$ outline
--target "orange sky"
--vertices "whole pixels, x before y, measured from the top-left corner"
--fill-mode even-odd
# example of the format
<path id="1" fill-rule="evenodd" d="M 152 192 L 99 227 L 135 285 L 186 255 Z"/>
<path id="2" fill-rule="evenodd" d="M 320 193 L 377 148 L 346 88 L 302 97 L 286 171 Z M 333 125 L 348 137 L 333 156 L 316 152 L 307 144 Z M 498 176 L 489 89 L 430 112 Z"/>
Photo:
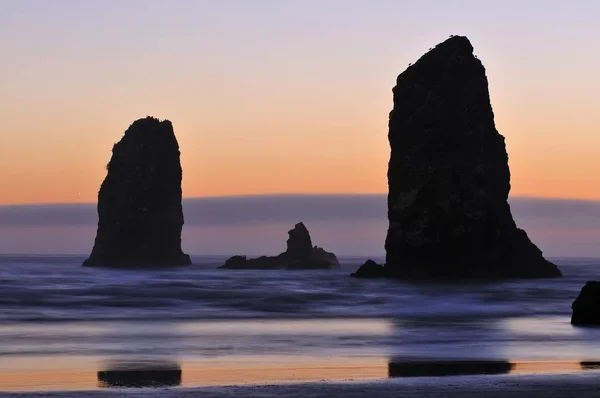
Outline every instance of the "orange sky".
<path id="1" fill-rule="evenodd" d="M 467 34 L 487 69 L 498 130 L 506 137 L 512 175 L 512 194 L 545 197 L 600 199 L 600 159 L 596 154 L 600 144 L 600 99 L 599 54 L 590 51 L 600 33 L 590 11 L 547 6 L 532 13 L 514 14 L 510 4 L 482 6 L 473 1 L 470 10 L 477 18 L 456 9 L 418 7 L 407 11 L 399 2 L 351 3 L 353 7 L 335 8 L 336 0 L 309 3 L 265 4 L 232 8 L 210 2 L 182 3 L 165 16 L 165 3 L 153 2 L 145 9 L 86 3 L 37 2 L 37 9 L 15 1 L 0 4 L 0 46 L 4 52 L 0 74 L 0 204 L 95 201 L 113 145 L 133 120 L 148 115 L 173 121 L 182 152 L 184 197 L 274 193 L 385 193 L 387 188 L 386 174 L 388 157 L 387 118 L 392 106 L 391 90 L 398 74 L 430 48 L 451 34 Z"/>

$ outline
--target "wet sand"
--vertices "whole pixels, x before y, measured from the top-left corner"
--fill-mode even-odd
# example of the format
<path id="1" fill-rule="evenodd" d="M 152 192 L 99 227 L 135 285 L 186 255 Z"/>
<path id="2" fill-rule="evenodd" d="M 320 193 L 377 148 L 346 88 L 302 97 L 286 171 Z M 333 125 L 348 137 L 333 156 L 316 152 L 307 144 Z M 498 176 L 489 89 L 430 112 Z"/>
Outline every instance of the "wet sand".
<path id="1" fill-rule="evenodd" d="M 509 397 L 600 397 L 600 374 L 593 372 L 584 374 L 552 375 L 526 375 L 427 377 L 388 380 L 382 381 L 295 383 L 272 385 L 253 385 L 195 388 L 121 389 L 94 391 L 46 392 L 0 393 L 0 397 L 51 397 L 64 398 L 87 397 L 144 397 L 187 398 L 192 397 L 215 398 L 245 397 L 254 398 L 286 397 L 311 398 L 342 397 L 347 398 L 370 397 L 467 397 L 488 397 L 492 398 Z"/>
<path id="2" fill-rule="evenodd" d="M 141 363 L 119 362 L 96 371 L 80 369 L 71 370 L 4 372 L 0 377 L 0 397 L 137 397 L 141 396 L 183 398 L 196 396 L 222 398 L 231 397 L 345 397 L 473 397 L 477 396 L 496 397 L 532 396 L 565 397 L 600 397 L 600 363 L 571 361 L 435 361 L 343 362 L 309 362 L 281 363 L 281 367 L 241 366 L 232 363 L 200 367 L 181 366 L 178 362 L 158 361 Z"/>
<path id="3" fill-rule="evenodd" d="M 600 361 L 515 361 L 493 360 L 409 360 L 402 358 L 358 358 L 346 357 L 319 359 L 304 357 L 264 357 L 259 358 L 237 357 L 179 361 L 170 361 L 162 359 L 107 361 L 95 362 L 89 358 L 75 358 L 65 359 L 46 357 L 31 357 L 26 360 L 17 358 L 5 358 L 4 365 L 8 369 L 0 373 L 0 392 L 29 392 L 34 391 L 53 392 L 111 390 L 127 388 L 131 391 L 142 388 L 176 388 L 180 390 L 226 386 L 263 385 L 324 382 L 331 383 L 400 381 L 409 383 L 414 379 L 439 378 L 443 380 L 468 376 L 507 376 L 514 377 L 533 376 L 550 379 L 556 376 L 570 375 L 574 377 L 590 374 L 600 377 Z"/>

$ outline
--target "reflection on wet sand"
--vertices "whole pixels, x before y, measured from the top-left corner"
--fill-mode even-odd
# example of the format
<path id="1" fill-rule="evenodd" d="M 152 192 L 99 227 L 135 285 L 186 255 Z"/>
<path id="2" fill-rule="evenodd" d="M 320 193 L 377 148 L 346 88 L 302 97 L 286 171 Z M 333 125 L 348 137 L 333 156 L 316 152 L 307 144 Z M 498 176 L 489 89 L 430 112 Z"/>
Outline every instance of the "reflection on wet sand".
<path id="1" fill-rule="evenodd" d="M 466 375 L 486 375 L 510 373 L 514 366 L 513 363 L 505 361 L 391 361 L 388 365 L 388 375 L 390 378 L 399 377 L 447 376 Z"/>
<path id="2" fill-rule="evenodd" d="M 478 360 L 466 359 L 454 360 L 394 357 L 390 359 L 379 357 L 366 358 L 348 357 L 321 358 L 293 356 L 274 356 L 252 357 L 241 356 L 224 358 L 177 358 L 176 363 L 173 359 L 143 358 L 138 357 L 122 361 L 69 357 L 43 357 L 31 358 L 23 363 L 23 358 L 3 358 L 1 364 L 12 371 L 0 372 L 0 391 L 19 391 L 90 390 L 101 388 L 172 387 L 179 386 L 183 388 L 193 387 L 296 382 L 367 380 L 390 378 L 405 378 L 427 376 L 433 377 L 465 375 L 535 374 L 544 375 L 600 371 L 600 361 L 587 360 L 555 361 L 536 361 Z M 33 364 L 37 364 L 37 368 L 32 369 Z"/>
<path id="3" fill-rule="evenodd" d="M 118 387 L 116 388 L 131 387 L 167 387 L 180 386 L 182 379 L 182 371 L 180 365 L 174 362 L 117 362 L 108 366 L 108 369 L 97 371 L 98 387 L 103 388 Z"/>
<path id="4" fill-rule="evenodd" d="M 568 373 L 582 371 L 596 371 L 600 370 L 600 361 L 585 361 L 581 362 L 573 361 L 522 361 L 468 360 L 454 360 L 450 361 L 440 360 L 398 360 L 394 359 L 389 362 L 388 367 L 388 375 L 390 378 L 401 377 L 426 377 L 468 375 L 526 374 L 553 374 Z"/>
<path id="5" fill-rule="evenodd" d="M 600 361 L 584 361 L 580 363 L 580 366 L 582 370 L 600 370 Z"/>

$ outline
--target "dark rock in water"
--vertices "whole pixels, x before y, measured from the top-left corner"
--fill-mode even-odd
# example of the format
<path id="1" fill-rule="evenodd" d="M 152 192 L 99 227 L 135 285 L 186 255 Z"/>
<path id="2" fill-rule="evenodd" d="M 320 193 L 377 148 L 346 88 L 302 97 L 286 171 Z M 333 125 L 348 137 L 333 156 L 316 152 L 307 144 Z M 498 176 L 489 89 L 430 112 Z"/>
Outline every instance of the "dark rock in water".
<path id="1" fill-rule="evenodd" d="M 436 280 L 470 278 L 492 279 L 557 277 L 562 275 L 556 266 L 543 258 L 542 253 L 530 240 L 525 232 L 516 226 L 507 201 L 510 188 L 510 175 L 504 137 L 496 130 L 488 89 L 488 82 L 483 65 L 473 54 L 473 47 L 466 37 L 454 36 L 432 49 L 398 76 L 394 93 L 394 106 L 389 119 L 389 139 L 391 150 L 388 172 L 388 212 L 389 226 L 386 242 L 386 273 L 391 276 L 414 280 Z"/>
<path id="2" fill-rule="evenodd" d="M 224 265 L 219 268 L 234 268 L 232 269 L 240 268 L 244 268 L 245 265 L 248 257 L 240 255 L 236 255 L 229 258 Z"/>
<path id="3" fill-rule="evenodd" d="M 352 277 L 365 278 L 381 278 L 387 276 L 386 273 L 385 267 L 381 265 L 370 259 L 369 259 L 354 273 L 351 274 Z"/>
<path id="4" fill-rule="evenodd" d="M 308 231 L 304 224 L 300 221 L 292 230 L 288 231 L 289 237 L 287 241 L 287 247 L 286 251 L 276 256 L 262 256 L 258 258 L 248 259 L 244 256 L 237 255 L 230 258 L 219 268 L 228 269 L 327 269 L 340 266 L 339 262 L 335 254 L 328 252 L 321 248 L 313 245 Z"/>
<path id="5" fill-rule="evenodd" d="M 571 324 L 581 326 L 600 326 L 600 281 L 588 281 L 572 305 L 572 313 Z"/>
<path id="6" fill-rule="evenodd" d="M 142 268 L 187 265 L 191 264 L 190 257 L 181 251 L 181 233 L 184 222 L 181 200 L 182 196 L 181 184 L 182 176 L 179 147 L 170 121 L 148 117 L 136 121 L 129 127 L 120 141 L 114 145 L 111 159 L 107 167 L 107 175 L 101 186 L 98 197 L 98 227 L 94 247 L 90 256 L 84 263 L 85 266 L 101 266 L 123 268 Z"/>

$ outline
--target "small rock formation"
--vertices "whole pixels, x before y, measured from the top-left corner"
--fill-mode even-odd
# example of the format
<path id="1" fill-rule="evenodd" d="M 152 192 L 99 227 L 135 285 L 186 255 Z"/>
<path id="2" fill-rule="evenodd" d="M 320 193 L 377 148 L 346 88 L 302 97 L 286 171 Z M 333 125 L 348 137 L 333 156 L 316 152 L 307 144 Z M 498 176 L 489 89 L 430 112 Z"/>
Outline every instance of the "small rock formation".
<path id="1" fill-rule="evenodd" d="M 487 79 L 483 65 L 473 54 L 473 48 L 467 37 L 453 36 L 434 48 L 399 75 L 394 90 L 394 106 L 389 119 L 389 138 L 391 153 L 388 169 L 388 212 L 389 226 L 385 244 L 386 254 L 385 275 L 413 280 L 528 278 L 557 277 L 562 274 L 556 266 L 543 258 L 542 253 L 530 240 L 525 232 L 516 226 L 507 201 L 510 188 L 510 175 L 504 137 L 496 130 L 489 96 Z"/>
<path id="2" fill-rule="evenodd" d="M 294 226 L 292 230 L 288 231 L 289 237 L 287 241 L 287 247 L 286 251 L 276 256 L 269 257 L 263 256 L 253 259 L 248 259 L 244 256 L 237 255 L 230 258 L 219 268 L 228 269 L 327 269 L 340 266 L 339 262 L 335 254 L 328 252 L 321 248 L 313 245 L 308 231 L 304 224 L 301 222 Z"/>
<path id="3" fill-rule="evenodd" d="M 91 255 L 82 265 L 87 266 L 100 266 L 122 268 L 142 268 L 187 265 L 191 264 L 190 257 L 181 251 L 181 233 L 184 222 L 181 202 L 182 198 L 181 182 L 182 178 L 179 147 L 170 120 L 161 121 L 151 117 L 147 117 L 136 121 L 129 127 L 120 141 L 114 145 L 111 159 L 107 166 L 107 175 L 100 188 L 97 207 L 99 219 L 96 239 Z"/>
<path id="4" fill-rule="evenodd" d="M 351 274 L 352 277 L 365 278 L 378 278 L 385 277 L 386 275 L 384 266 L 381 265 L 370 259 L 369 259 L 354 273 Z"/>
<path id="5" fill-rule="evenodd" d="M 600 281 L 588 281 L 572 305 L 572 313 L 571 324 L 578 326 L 600 326 Z"/>

